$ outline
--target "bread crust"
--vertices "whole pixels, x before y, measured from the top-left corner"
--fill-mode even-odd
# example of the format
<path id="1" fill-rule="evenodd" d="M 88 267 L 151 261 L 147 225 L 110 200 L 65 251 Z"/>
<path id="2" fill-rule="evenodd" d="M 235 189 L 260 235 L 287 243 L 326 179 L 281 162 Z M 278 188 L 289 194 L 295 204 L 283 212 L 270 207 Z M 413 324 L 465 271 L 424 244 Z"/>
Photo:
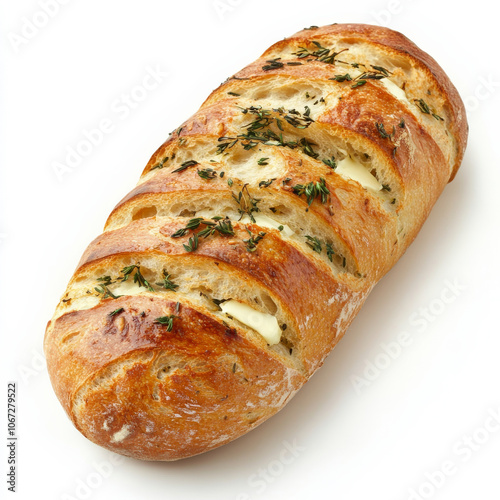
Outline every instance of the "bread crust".
<path id="1" fill-rule="evenodd" d="M 437 62 L 401 34 L 385 28 L 345 23 L 304 30 L 273 45 L 259 58 L 213 91 L 198 112 L 173 132 L 145 166 L 139 184 L 119 202 L 107 220 L 105 232 L 94 240 L 84 253 L 47 329 L 44 344 L 50 378 L 59 401 L 76 427 L 90 440 L 117 453 L 145 460 L 175 460 L 205 452 L 241 436 L 280 410 L 316 371 L 344 334 L 375 284 L 392 268 L 414 239 L 444 187 L 456 174 L 467 143 L 467 123 L 463 104 L 455 88 Z M 275 320 L 282 333 L 276 345 L 240 318 L 225 314 L 219 304 L 229 300 L 238 301 Z M 348 160 L 364 171 L 371 184 L 338 167 Z"/>

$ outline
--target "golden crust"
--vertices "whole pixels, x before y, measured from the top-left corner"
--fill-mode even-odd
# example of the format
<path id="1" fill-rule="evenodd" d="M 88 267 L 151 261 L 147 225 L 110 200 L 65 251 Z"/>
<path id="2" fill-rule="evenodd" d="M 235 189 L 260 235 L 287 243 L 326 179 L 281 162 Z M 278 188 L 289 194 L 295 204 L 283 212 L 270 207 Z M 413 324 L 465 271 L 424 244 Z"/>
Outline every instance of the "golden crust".
<path id="1" fill-rule="evenodd" d="M 429 54 L 422 50 L 404 35 L 396 31 L 384 27 L 362 24 L 334 24 L 311 30 L 301 30 L 294 35 L 273 45 L 263 54 L 262 58 L 270 57 L 269 55 L 293 42 L 298 43 L 311 41 L 326 38 L 336 40 L 340 40 L 350 43 L 359 43 L 376 46 L 388 54 L 395 54 L 418 67 L 427 76 L 427 86 L 432 82 L 437 86 L 450 114 L 450 118 L 448 123 L 457 148 L 457 152 L 449 180 L 450 181 L 454 178 L 462 161 L 467 143 L 468 133 L 468 126 L 464 104 L 456 88 L 438 63 Z"/>
<path id="2" fill-rule="evenodd" d="M 280 410 L 321 364 L 343 335 L 374 285 L 396 262 L 414 238 L 446 184 L 455 176 L 468 140 L 464 106 L 454 86 L 437 63 L 404 36 L 386 28 L 349 23 L 305 30 L 273 45 L 260 58 L 229 79 L 209 96 L 199 111 L 178 128 L 151 157 L 136 188 L 123 198 L 108 218 L 106 231 L 88 246 L 46 332 L 45 349 L 53 389 L 76 427 L 92 441 L 118 453 L 145 460 L 175 460 L 207 451 L 239 437 Z M 271 346 L 256 330 L 223 313 L 218 304 L 232 298 L 275 317 L 283 333 L 280 343 Z M 208 222 L 222 216 L 232 223 L 229 233 L 213 232 L 189 252 L 188 244 L 206 225 L 185 230 L 184 236 L 171 237 L 196 217 Z M 117 284 L 119 274 L 132 265 L 144 273 L 150 288 L 138 281 L 134 290 L 110 296 L 103 293 L 102 283 Z M 334 162 L 350 157 L 384 188 L 378 191 L 335 169 Z M 355 68 L 388 68 L 360 84 Z M 242 215 L 268 217 L 281 226 L 277 229 L 242 219 Z M 338 53 L 327 63 L 312 54 L 319 46 Z M 172 272 L 177 289 L 161 288 L 162 273 Z M 253 248 L 249 243 L 261 234 Z M 159 318 L 171 318 L 165 325 Z"/>
<path id="3" fill-rule="evenodd" d="M 269 230 L 255 252 L 247 252 L 244 242 L 248 237 L 244 225 L 235 224 L 235 237 L 219 237 L 202 239 L 196 253 L 186 253 L 183 247 L 188 237 L 170 238 L 182 226 L 177 222 L 165 223 L 144 218 L 116 231 L 104 233 L 91 244 L 83 256 L 79 268 L 84 267 L 106 257 L 131 253 L 140 254 L 154 253 L 181 257 L 186 267 L 196 265 L 193 261 L 203 257 L 227 265 L 226 274 L 236 274 L 241 282 L 252 279 L 268 292 L 293 320 L 293 324 L 288 324 L 298 333 L 293 346 L 300 352 L 300 360 L 309 376 L 314 372 L 340 337 L 345 326 L 339 319 L 347 308 L 360 307 L 368 291 L 364 288 L 352 291 L 352 280 L 347 276 L 334 278 L 328 268 L 322 263 L 309 258 L 292 245 L 283 241 L 277 230 Z M 258 228 L 248 223 L 249 230 L 256 235 Z"/>
<path id="4" fill-rule="evenodd" d="M 55 391 L 74 425 L 91 440 L 115 452 L 148 460 L 171 460 L 191 456 L 214 448 L 232 440 L 258 425 L 278 411 L 305 381 L 304 376 L 281 362 L 270 353 L 246 340 L 236 329 L 226 327 L 211 317 L 184 305 L 177 311 L 175 302 L 149 297 L 122 297 L 115 300 L 107 300 L 90 311 L 78 311 L 61 316 L 49 327 L 46 342 L 46 354 L 57 377 L 53 377 Z M 178 317 L 171 332 L 154 320 L 169 313 Z M 116 308 L 124 308 L 120 314 L 109 316 Z M 107 382 L 99 385 L 99 377 Z M 204 431 L 193 433 L 194 428 Z"/>

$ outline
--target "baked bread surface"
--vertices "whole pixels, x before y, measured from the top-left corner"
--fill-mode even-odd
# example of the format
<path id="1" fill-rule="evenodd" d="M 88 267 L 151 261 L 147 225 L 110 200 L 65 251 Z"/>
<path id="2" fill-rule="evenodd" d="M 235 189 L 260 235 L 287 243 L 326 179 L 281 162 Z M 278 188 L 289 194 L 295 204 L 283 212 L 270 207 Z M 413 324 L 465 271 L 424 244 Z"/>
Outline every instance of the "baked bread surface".
<path id="1" fill-rule="evenodd" d="M 86 250 L 46 330 L 45 351 L 53 388 L 74 425 L 90 440 L 115 452 L 146 460 L 177 460 L 207 451 L 241 436 L 280 410 L 318 369 L 345 332 L 375 284 L 393 266 L 413 240 L 444 187 L 455 175 L 464 153 L 468 134 L 465 110 L 458 93 L 438 63 L 401 34 L 385 28 L 355 24 L 337 24 L 319 28 L 311 27 L 273 45 L 258 59 L 214 90 L 196 114 L 172 133 L 147 164 L 137 186 L 119 202 L 107 220 L 105 230 Z M 227 311 L 230 304 L 250 306 L 247 316 Z"/>

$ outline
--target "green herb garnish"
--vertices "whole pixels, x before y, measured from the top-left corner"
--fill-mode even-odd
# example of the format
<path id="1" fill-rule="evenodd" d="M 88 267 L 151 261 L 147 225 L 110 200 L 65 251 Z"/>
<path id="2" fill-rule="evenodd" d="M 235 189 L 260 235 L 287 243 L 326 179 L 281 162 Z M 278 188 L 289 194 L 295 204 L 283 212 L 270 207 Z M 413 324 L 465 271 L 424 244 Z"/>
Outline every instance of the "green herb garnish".
<path id="1" fill-rule="evenodd" d="M 175 292 L 179 285 L 175 284 L 170 278 L 170 275 L 164 268 L 162 272 L 163 276 L 163 281 L 155 284 L 167 290 L 169 290 Z"/>
<path id="2" fill-rule="evenodd" d="M 261 231 L 255 237 L 247 227 L 246 230 L 250 236 L 251 237 L 247 240 L 243 240 L 246 246 L 247 251 L 250 252 L 255 252 L 257 248 L 258 243 L 262 240 L 267 233 Z"/>
<path id="3" fill-rule="evenodd" d="M 205 168 L 207 169 L 197 170 L 198 175 L 203 179 L 208 180 L 209 180 L 213 179 L 217 177 L 217 171 L 211 168 Z"/>
<path id="4" fill-rule="evenodd" d="M 158 324 L 163 325 L 167 327 L 166 329 L 169 333 L 171 330 L 172 332 L 174 319 L 178 317 L 176 316 L 172 314 L 173 315 L 159 317 L 155 319 L 155 323 Z"/>
<path id="5" fill-rule="evenodd" d="M 181 166 L 171 172 L 174 173 L 175 173 L 183 171 L 192 166 L 194 166 L 200 164 L 196 161 L 194 160 L 190 160 L 181 164 Z"/>
<path id="6" fill-rule="evenodd" d="M 299 196 L 305 195 L 309 206 L 311 205 L 315 198 L 320 197 L 323 204 L 327 201 L 330 192 L 326 186 L 326 182 L 322 177 L 318 182 L 310 182 L 306 184 L 298 184 L 292 187 L 293 192 Z"/>
<path id="7" fill-rule="evenodd" d="M 127 281 L 134 271 L 135 270 L 133 277 L 133 282 L 137 284 L 142 287 L 143 287 L 152 292 L 154 292 L 153 288 L 146 279 L 145 279 L 140 270 L 140 266 L 137 264 L 129 266 L 122 269 L 121 272 L 123 276 L 120 281 L 124 282 Z"/>

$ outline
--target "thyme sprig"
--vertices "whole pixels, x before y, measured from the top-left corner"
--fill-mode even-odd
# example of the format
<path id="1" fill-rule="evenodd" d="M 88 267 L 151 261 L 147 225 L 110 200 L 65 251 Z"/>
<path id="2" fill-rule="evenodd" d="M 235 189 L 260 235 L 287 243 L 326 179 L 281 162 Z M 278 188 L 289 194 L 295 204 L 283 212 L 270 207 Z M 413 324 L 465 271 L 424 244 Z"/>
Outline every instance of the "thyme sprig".
<path id="1" fill-rule="evenodd" d="M 330 262 L 333 262 L 333 257 L 336 253 L 333 248 L 332 244 L 327 241 L 322 242 L 319 238 L 310 236 L 311 235 L 305 235 L 306 240 L 306 244 L 315 252 L 321 254 L 323 250 L 323 244 L 326 250 L 326 255 Z M 345 257 L 343 257 L 343 267 L 345 267 L 345 261 L 346 263 Z"/>
<path id="2" fill-rule="evenodd" d="M 207 168 L 205 169 L 197 170 L 198 175 L 203 179 L 207 180 L 211 180 L 217 177 L 218 173 L 217 171 L 211 168 Z"/>
<path id="3" fill-rule="evenodd" d="M 127 281 L 133 275 L 133 282 L 139 286 L 145 288 L 151 292 L 155 291 L 149 282 L 144 277 L 141 272 L 139 263 L 124 267 L 120 272 L 121 275 L 114 279 L 107 275 L 97 278 L 98 285 L 94 287 L 95 291 L 102 296 L 102 299 L 111 298 L 116 299 L 122 296 L 115 294 L 108 288 L 113 284 Z"/>
<path id="4" fill-rule="evenodd" d="M 444 121 L 444 119 L 440 116 L 435 113 L 423 99 L 414 99 L 414 101 L 419 109 L 422 113 L 432 115 L 436 120 L 440 121 Z"/>
<path id="5" fill-rule="evenodd" d="M 188 168 L 199 164 L 197 161 L 193 160 L 188 160 L 190 161 L 183 162 L 180 167 L 179 167 L 171 172 L 174 173 L 182 172 Z"/>
<path id="6" fill-rule="evenodd" d="M 337 56 L 344 52 L 348 50 L 347 48 L 341 50 L 337 52 L 333 49 L 329 49 L 322 46 L 318 41 L 311 41 L 316 46 L 316 50 L 312 51 L 305 47 L 301 47 L 295 52 L 291 54 L 296 56 L 300 59 L 311 57 L 315 58 L 319 61 L 328 64 L 334 64 Z"/>
<path id="7" fill-rule="evenodd" d="M 213 235 L 217 232 L 222 235 L 234 235 L 234 231 L 230 219 L 217 216 L 205 221 L 203 217 L 194 218 L 190 219 L 185 227 L 179 229 L 170 236 L 173 238 L 184 237 L 190 230 L 193 231 L 203 225 L 208 226 L 197 234 L 200 236 L 205 237 Z"/>
<path id="8" fill-rule="evenodd" d="M 266 181 L 264 180 L 259 182 L 259 188 L 268 187 L 272 184 L 272 182 L 276 180 L 276 178 L 273 178 Z"/>
<path id="9" fill-rule="evenodd" d="M 121 272 L 124 276 L 120 280 L 125 283 L 135 270 L 133 277 L 133 282 L 137 284 L 141 287 L 143 287 L 152 292 L 154 292 L 153 288 L 147 280 L 145 279 L 140 270 L 140 265 L 134 264 L 135 265 L 128 266 L 122 269 Z"/>
<path id="10" fill-rule="evenodd" d="M 156 283 L 156 285 L 168 290 L 175 292 L 179 285 L 175 284 L 170 278 L 170 275 L 164 268 L 162 272 L 163 277 L 163 281 L 161 282 Z"/>
<path id="11" fill-rule="evenodd" d="M 391 141 L 394 139 L 396 131 L 395 127 L 393 124 L 392 131 L 390 134 L 385 130 L 385 127 L 383 123 L 380 123 L 376 122 L 375 125 L 378 132 L 381 138 L 385 139 L 389 139 Z"/>
<path id="12" fill-rule="evenodd" d="M 116 299 L 122 296 L 120 295 L 115 295 L 110 289 L 109 291 L 109 287 L 113 282 L 109 276 L 105 276 L 96 279 L 101 283 L 93 289 L 99 294 L 102 295 L 102 299 L 111 298 Z"/>
<path id="13" fill-rule="evenodd" d="M 174 320 L 178 317 L 172 314 L 171 315 L 159 317 L 155 319 L 155 323 L 161 325 L 166 326 L 166 330 L 169 332 L 172 331 L 173 327 Z"/>
<path id="14" fill-rule="evenodd" d="M 365 67 L 365 71 L 364 71 L 353 79 L 349 73 L 336 75 L 329 79 L 341 82 L 350 81 L 354 82 L 350 87 L 354 89 L 364 85 L 371 79 L 376 80 L 380 80 L 388 77 L 392 73 L 384 67 L 378 66 L 371 66 L 372 69 L 369 69 L 366 65 L 361 65 Z M 355 63 L 350 65 L 358 69 L 360 65 L 359 63 Z"/>
<path id="15" fill-rule="evenodd" d="M 250 218 L 250 220 L 254 223 L 256 222 L 253 213 L 259 211 L 258 204 L 261 200 L 256 198 L 252 198 L 248 190 L 248 184 L 245 184 L 238 194 L 236 195 L 232 192 L 232 196 L 238 205 L 238 211 L 240 214 L 240 220 L 246 213 Z"/>
<path id="16" fill-rule="evenodd" d="M 316 182 L 310 182 L 306 184 L 298 184 L 292 187 L 294 193 L 299 196 L 305 195 L 307 200 L 308 204 L 310 207 L 315 198 L 320 198 L 323 204 L 327 202 L 330 192 L 326 186 L 326 182 L 324 178 L 320 178 L 320 180 Z"/>
<path id="17" fill-rule="evenodd" d="M 279 60 L 282 58 L 276 58 L 274 59 L 265 61 L 269 64 L 263 66 L 262 69 L 265 71 L 282 68 L 285 65 Z"/>
<path id="18" fill-rule="evenodd" d="M 161 169 L 163 168 L 165 163 L 169 160 L 169 157 L 165 157 L 150 169 L 150 171 L 157 169 Z"/>
<path id="19" fill-rule="evenodd" d="M 312 110 L 307 106 L 304 107 L 304 112 L 300 112 L 295 109 L 290 109 L 288 110 L 283 107 L 270 109 L 265 109 L 259 106 L 252 106 L 245 108 L 241 108 L 243 114 L 253 114 L 257 116 L 255 120 L 245 126 L 251 132 L 268 127 L 275 121 L 279 130 L 283 131 L 282 124 L 280 118 L 282 118 L 295 128 L 304 129 L 314 122 L 310 115 Z"/>
<path id="20" fill-rule="evenodd" d="M 186 251 L 187 252 L 191 252 L 195 251 L 198 247 L 199 243 L 199 239 L 197 234 L 195 232 L 192 238 L 191 236 L 188 241 L 188 244 L 183 244 L 183 246 Z"/>
<path id="21" fill-rule="evenodd" d="M 332 169 L 335 170 L 337 166 L 336 160 L 334 156 L 332 155 L 330 159 L 323 159 L 322 162 Z"/>
<path id="22" fill-rule="evenodd" d="M 247 251 L 252 253 L 256 251 L 258 243 L 264 238 L 267 233 L 266 233 L 262 231 L 257 234 L 258 235 L 253 235 L 249 229 L 245 228 L 248 233 L 250 237 L 249 239 L 243 241 L 245 244 Z"/>

